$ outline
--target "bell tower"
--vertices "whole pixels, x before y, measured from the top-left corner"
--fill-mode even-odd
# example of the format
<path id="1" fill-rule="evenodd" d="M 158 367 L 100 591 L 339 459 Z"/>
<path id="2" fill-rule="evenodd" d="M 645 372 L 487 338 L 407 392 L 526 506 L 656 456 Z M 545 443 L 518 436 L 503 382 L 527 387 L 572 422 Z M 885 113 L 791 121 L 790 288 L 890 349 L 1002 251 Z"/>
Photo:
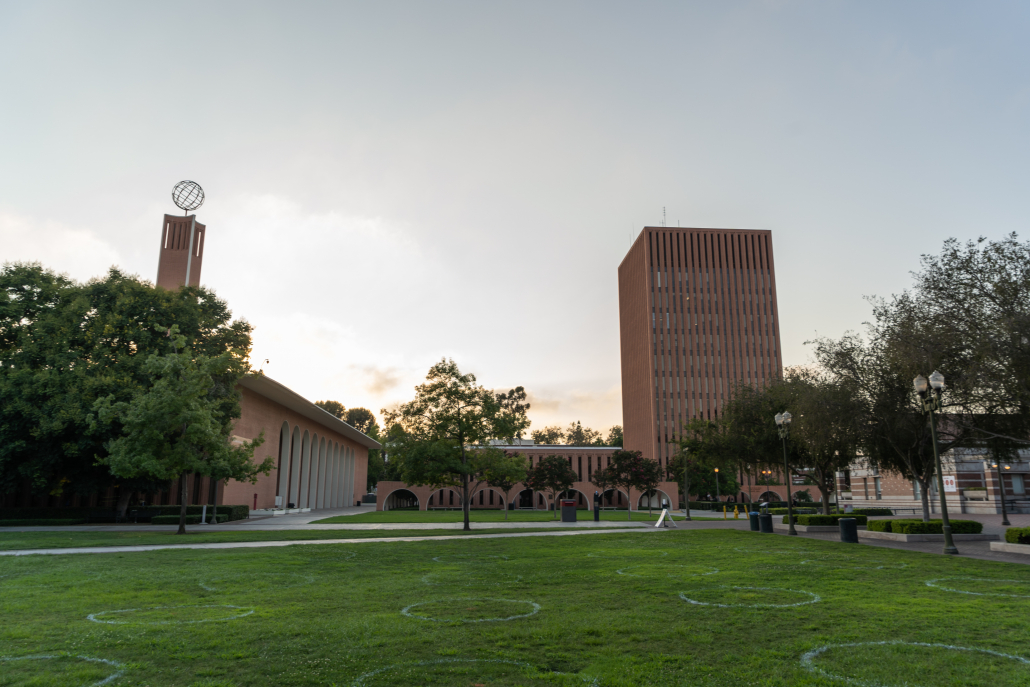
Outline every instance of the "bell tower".
<path id="1" fill-rule="evenodd" d="M 160 287 L 171 290 L 185 286 L 199 286 L 206 233 L 206 226 L 196 221 L 196 215 L 175 216 L 166 214 L 163 220 L 158 270 L 156 284 Z M 200 185 L 190 181 L 182 181 L 175 185 L 172 193 L 173 201 L 176 205 L 187 212 L 198 209 L 204 202 L 204 193 Z"/>

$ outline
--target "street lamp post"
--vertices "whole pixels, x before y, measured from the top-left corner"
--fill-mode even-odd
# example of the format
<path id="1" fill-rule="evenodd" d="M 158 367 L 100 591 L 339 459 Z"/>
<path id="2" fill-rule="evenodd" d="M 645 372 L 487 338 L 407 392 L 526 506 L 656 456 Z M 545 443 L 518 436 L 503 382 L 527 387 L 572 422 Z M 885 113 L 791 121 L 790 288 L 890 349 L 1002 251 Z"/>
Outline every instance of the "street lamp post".
<path id="1" fill-rule="evenodd" d="M 719 491 L 719 467 L 714 469 L 715 474 L 715 478 L 717 493 L 717 503 L 721 500 Z"/>
<path id="2" fill-rule="evenodd" d="M 928 389 L 928 379 L 919 374 L 913 381 L 914 388 L 921 402 L 923 412 L 928 415 L 931 429 L 931 435 L 938 479 L 938 484 L 942 518 L 942 528 L 944 536 L 944 554 L 959 554 L 958 550 L 953 541 L 944 488 L 944 481 L 936 434 L 935 411 L 941 411 L 941 397 L 944 385 L 944 376 L 936 370 L 929 377 L 929 385 L 932 389 Z"/>
<path id="3" fill-rule="evenodd" d="M 791 493 L 791 481 L 789 467 L 787 458 L 786 439 L 789 433 L 789 426 L 793 417 L 788 411 L 775 415 L 775 421 L 778 427 L 779 436 L 783 442 L 784 460 L 784 475 L 787 489 L 788 521 L 789 524 L 788 535 L 797 536 L 797 532 L 794 523 Z"/>
<path id="4" fill-rule="evenodd" d="M 999 462 L 995 462 L 990 466 L 997 470 L 997 474 L 999 485 L 1001 506 L 1003 519 L 1001 524 L 1004 526 L 1010 526 L 1010 523 L 1007 517 L 1007 510 L 1005 504 L 1005 487 L 1003 477 L 1001 470 L 1001 465 Z M 1005 465 L 1006 470 L 1010 469 L 1010 466 Z"/>

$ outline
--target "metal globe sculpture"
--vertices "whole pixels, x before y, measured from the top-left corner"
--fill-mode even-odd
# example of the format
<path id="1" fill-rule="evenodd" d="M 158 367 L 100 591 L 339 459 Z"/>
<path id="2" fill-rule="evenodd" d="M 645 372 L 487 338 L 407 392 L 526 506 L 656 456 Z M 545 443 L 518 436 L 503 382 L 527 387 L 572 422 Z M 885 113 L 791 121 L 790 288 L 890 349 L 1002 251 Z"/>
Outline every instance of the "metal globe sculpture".
<path id="1" fill-rule="evenodd" d="M 206 198 L 202 188 L 198 183 L 188 180 L 184 180 L 175 185 L 172 192 L 172 198 L 175 205 L 187 212 L 195 210 L 201 206 Z"/>

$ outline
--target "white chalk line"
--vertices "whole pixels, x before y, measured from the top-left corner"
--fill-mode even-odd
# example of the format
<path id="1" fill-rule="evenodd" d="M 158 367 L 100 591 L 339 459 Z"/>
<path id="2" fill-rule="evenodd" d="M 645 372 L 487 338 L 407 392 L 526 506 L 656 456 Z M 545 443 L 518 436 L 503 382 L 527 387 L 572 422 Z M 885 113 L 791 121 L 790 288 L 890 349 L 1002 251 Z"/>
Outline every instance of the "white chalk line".
<path id="1" fill-rule="evenodd" d="M 1030 666 L 1030 660 L 1021 657 L 992 650 L 935 643 L 909 642 L 898 640 L 888 640 L 884 641 L 862 642 L 824 645 L 803 654 L 800 660 L 801 664 L 810 671 L 828 678 L 845 681 L 863 687 L 892 687 L 883 683 L 867 681 L 834 674 L 814 665 L 814 659 L 826 651 L 836 648 L 850 648 L 868 646 L 898 645 L 945 649 L 950 650 L 976 652 L 1013 660 Z"/>
<path id="2" fill-rule="evenodd" d="M 467 659 L 456 658 L 452 659 L 443 659 L 395 664 L 362 674 L 352 683 L 352 687 L 362 687 L 367 679 L 391 670 L 404 667 L 413 667 L 460 663 L 487 663 L 511 665 L 535 670 L 539 670 L 536 666 L 522 661 L 495 659 Z M 581 676 L 584 682 L 593 687 L 600 687 L 599 678 L 590 678 L 586 676 Z M 550 674 L 555 675 L 573 675 L 554 671 L 546 671 Z"/>
<path id="3" fill-rule="evenodd" d="M 214 604 L 212 605 L 194 605 L 162 606 L 104 611 L 88 615 L 87 619 L 93 622 L 104 624 L 125 625 L 158 625 L 193 624 L 211 622 L 220 622 L 237 619 L 251 615 L 256 611 L 253 607 L 239 606 L 224 604 Z M 113 614 L 168 609 L 176 608 L 225 608 L 241 610 L 250 608 L 247 612 L 228 617 L 194 620 L 144 621 L 135 621 L 101 620 L 101 616 Z"/>
<path id="4" fill-rule="evenodd" d="M 939 589 L 950 592 L 971 595 L 1000 597 L 1017 598 L 1030 598 L 1030 595 L 1012 594 L 989 592 L 976 592 L 957 589 L 942 586 L 934 583 L 950 580 L 975 581 L 982 582 L 1004 583 L 1007 582 L 1021 584 L 1028 584 L 1027 580 L 996 579 L 988 578 L 955 577 L 929 579 L 924 583 L 930 587 Z"/>
<path id="5" fill-rule="evenodd" d="M 534 602 L 526 600 L 516 600 L 480 597 L 461 597 L 419 602 L 408 606 L 401 610 L 401 614 L 416 619 L 434 622 L 458 622 L 467 623 L 490 622 L 503 622 L 533 616 L 541 610 L 541 606 Z M 515 615 L 502 618 L 464 619 L 445 619 L 416 615 L 410 612 L 413 608 L 433 603 L 466 602 L 468 601 L 488 601 L 530 605 L 534 609 L 528 613 Z"/>
<path id="6" fill-rule="evenodd" d="M 80 655 L 75 655 L 65 652 L 61 652 L 57 654 L 45 654 L 14 657 L 0 657 L 0 662 L 6 662 L 24 660 L 42 660 L 60 658 L 73 658 L 89 662 L 100 663 L 106 664 L 116 669 L 116 672 L 102 680 L 91 684 L 87 687 L 100 687 L 108 684 L 122 676 L 125 673 L 124 664 L 116 661 Z"/>
<path id="7" fill-rule="evenodd" d="M 680 598 L 694 605 L 711 606 L 726 608 L 785 608 L 811 604 L 821 601 L 821 597 L 813 593 L 802 590 L 794 590 L 782 588 L 776 588 L 741 586 L 732 586 L 722 585 L 721 586 L 693 589 L 680 592 Z M 719 589 L 749 590 L 760 591 L 775 591 L 806 595 L 812 598 L 809 600 L 791 604 L 723 604 L 711 602 L 704 602 L 689 598 L 687 594 L 692 592 L 720 590 Z"/>

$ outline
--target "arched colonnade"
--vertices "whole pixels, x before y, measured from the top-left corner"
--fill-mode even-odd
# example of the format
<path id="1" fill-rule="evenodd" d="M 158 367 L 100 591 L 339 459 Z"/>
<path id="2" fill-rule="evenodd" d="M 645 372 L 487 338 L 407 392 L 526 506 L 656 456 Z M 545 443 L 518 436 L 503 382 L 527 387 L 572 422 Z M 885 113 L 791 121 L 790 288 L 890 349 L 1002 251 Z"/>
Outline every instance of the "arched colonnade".
<path id="1" fill-rule="evenodd" d="M 277 493 L 284 508 L 291 503 L 297 508 L 336 508 L 354 505 L 355 450 L 334 440 L 295 426 L 291 428 L 288 422 L 284 422 L 281 429 Z"/>

